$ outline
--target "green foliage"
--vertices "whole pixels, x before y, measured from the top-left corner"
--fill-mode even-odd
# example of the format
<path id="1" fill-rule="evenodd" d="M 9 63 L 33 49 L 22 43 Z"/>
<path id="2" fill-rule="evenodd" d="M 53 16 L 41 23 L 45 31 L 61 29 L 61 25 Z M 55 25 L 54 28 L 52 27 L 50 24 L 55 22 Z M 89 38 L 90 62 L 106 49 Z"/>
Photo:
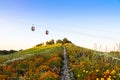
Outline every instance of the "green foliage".
<path id="1" fill-rule="evenodd" d="M 37 44 L 36 47 L 41 46 L 45 45 L 43 44 L 45 43 L 39 43 L 41 44 Z"/>
<path id="2" fill-rule="evenodd" d="M 112 54 L 114 53 L 112 51 L 111 54 L 110 53 L 108 54 L 101 52 L 96 51 L 84 48 L 69 44 L 68 44 L 64 46 L 68 47 L 67 48 L 67 53 L 70 63 L 70 67 L 71 67 L 73 72 L 76 79 L 77 80 L 101 80 L 102 77 L 103 79 L 104 80 L 116 80 L 120 79 L 120 75 L 119 77 L 120 71 L 119 72 L 120 67 L 119 69 L 120 65 L 119 64 L 120 60 L 118 58 L 110 56 Z M 120 55 L 117 53 L 116 51 L 116 55 Z"/>
<path id="3" fill-rule="evenodd" d="M 63 39 L 63 44 L 68 43 L 73 43 L 70 41 L 66 38 Z"/>
<path id="4" fill-rule="evenodd" d="M 15 80 L 17 76 L 20 80 L 35 80 L 33 79 L 38 80 L 45 80 L 45 79 L 49 80 L 53 79 L 51 80 L 59 80 L 60 78 L 60 69 L 62 65 L 62 56 L 61 56 L 63 53 L 63 49 L 61 44 L 55 44 L 53 45 L 47 45 L 34 47 L 26 50 L 21 51 L 16 54 L 10 54 L 12 55 L 3 56 L 5 57 L 1 60 L 2 57 L 0 57 L 0 61 L 5 61 L 6 62 L 4 59 L 6 58 L 11 61 L 7 64 L 2 66 L 3 65 L 0 65 L 0 80 L 6 79 L 7 80 L 12 80 L 13 77 L 15 77 Z M 12 59 L 18 58 L 22 56 L 24 58 L 21 60 L 17 59 L 19 60 L 12 61 Z M 10 79 L 7 78 L 9 77 Z M 34 55 L 33 53 L 34 51 Z M 24 79 L 21 79 L 22 78 Z M 1 62 L 0 63 L 1 64 Z"/>
<path id="5" fill-rule="evenodd" d="M 66 38 L 62 39 L 64 40 L 57 39 L 59 40 L 56 40 L 56 44 L 60 44 L 59 43 L 61 44 L 72 43 L 71 41 Z M 54 40 L 52 38 L 51 40 L 46 42 L 46 45 L 51 45 L 55 44 Z"/>
<path id="6" fill-rule="evenodd" d="M 53 39 L 50 41 L 51 45 L 54 44 L 54 40 Z"/>
<path id="7" fill-rule="evenodd" d="M 5 55 L 17 52 L 16 50 L 8 50 L 10 51 L 4 50 L 0 50 L 0 55 Z"/>
<path id="8" fill-rule="evenodd" d="M 63 44 L 63 41 L 59 39 L 56 41 L 56 44 L 60 43 Z"/>
<path id="9" fill-rule="evenodd" d="M 53 39 L 51 39 L 51 40 L 46 42 L 46 45 L 51 45 L 55 44 Z"/>
<path id="10" fill-rule="evenodd" d="M 109 54 L 114 57 L 120 58 L 120 52 L 116 51 L 112 51 L 107 54 Z"/>

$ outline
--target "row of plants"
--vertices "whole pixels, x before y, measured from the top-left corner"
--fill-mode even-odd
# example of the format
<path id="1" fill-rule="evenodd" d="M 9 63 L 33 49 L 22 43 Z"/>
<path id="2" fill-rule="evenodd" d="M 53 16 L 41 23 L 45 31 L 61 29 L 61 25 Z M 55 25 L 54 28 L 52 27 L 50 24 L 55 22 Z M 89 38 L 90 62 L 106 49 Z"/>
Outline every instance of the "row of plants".
<path id="1" fill-rule="evenodd" d="M 98 55 L 100 54 L 104 54 L 103 52 L 99 52 L 84 48 L 76 46 L 72 44 L 67 44 L 65 45 L 67 49 L 67 56 L 68 54 L 70 64 L 69 64 L 74 74 L 74 76 L 76 79 L 77 80 L 120 80 L 120 61 L 116 59 L 114 59 L 111 57 L 104 55 Z"/>
<path id="2" fill-rule="evenodd" d="M 44 45 L 44 43 L 37 44 L 37 45 L 32 48 L 31 48 L 24 50 L 19 50 L 18 52 L 14 51 L 16 53 L 14 53 L 7 55 L 0 55 L 0 65 L 3 65 L 4 63 L 4 62 L 19 58 L 24 58 L 28 56 L 29 55 L 33 55 L 33 53 L 44 53 L 47 47 L 47 51 L 48 49 L 51 51 L 51 49 L 48 48 L 56 47 L 56 46 L 68 43 L 73 43 L 70 41 L 66 38 L 65 38 L 62 40 L 58 39 L 56 42 L 56 45 L 55 42 L 53 39 L 49 41 L 46 42 L 46 45 Z M 12 50 L 8 52 L 13 52 L 13 50 Z M 6 52 L 5 50 L 4 52 Z M 50 51 L 48 51 L 48 52 L 49 52 Z"/>
<path id="3" fill-rule="evenodd" d="M 62 60 L 63 52 L 62 45 L 58 44 L 54 44 L 56 45 L 50 45 L 42 47 L 34 47 L 34 49 L 32 49 L 34 53 L 33 55 L 23 58 L 25 59 L 18 60 L 11 62 L 5 64 L 7 65 L 4 65 L 0 66 L 0 80 L 5 80 L 3 79 L 10 80 L 14 79 L 17 80 L 60 80 L 60 71 L 62 64 Z M 31 49 L 29 51 L 25 51 L 27 52 L 31 51 L 30 52 L 29 54 L 32 54 Z M 26 54 L 25 52 L 23 53 Z"/>
<path id="4" fill-rule="evenodd" d="M 110 54 L 110 55 L 114 57 L 120 58 L 120 52 L 118 51 L 112 51 L 108 53 Z"/>
<path id="5" fill-rule="evenodd" d="M 56 48 L 62 45 L 60 44 L 55 44 L 53 45 L 47 45 L 39 46 L 35 46 L 35 47 L 24 50 L 18 52 L 13 54 L 5 55 L 0 55 L 0 64 L 4 64 L 6 61 L 15 59 L 20 58 L 24 58 L 28 57 L 32 55 L 40 53 L 39 54 L 46 52 L 46 51 L 52 53 L 50 52 L 55 52 L 51 50 L 58 50 L 56 49 L 52 49 L 50 48 L 55 48 L 56 46 Z M 35 54 L 33 54 L 33 53 L 34 53 Z"/>

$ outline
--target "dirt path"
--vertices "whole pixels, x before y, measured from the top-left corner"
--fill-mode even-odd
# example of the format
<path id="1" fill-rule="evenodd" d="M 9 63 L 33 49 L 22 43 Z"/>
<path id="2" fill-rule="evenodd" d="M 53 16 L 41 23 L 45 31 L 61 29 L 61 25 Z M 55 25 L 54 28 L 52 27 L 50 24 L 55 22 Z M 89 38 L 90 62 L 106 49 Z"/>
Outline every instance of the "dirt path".
<path id="1" fill-rule="evenodd" d="M 24 55 L 24 56 L 11 59 L 10 59 L 6 61 L 2 64 L 0 64 L 0 66 L 4 66 L 8 63 L 10 63 L 16 61 L 25 59 L 26 57 L 33 56 L 31 54 L 28 54 Z"/>
<path id="2" fill-rule="evenodd" d="M 61 79 L 59 80 L 75 80 L 73 76 L 73 74 L 70 69 L 69 64 L 68 66 L 69 62 L 66 54 L 66 48 L 64 47 L 63 46 L 64 50 L 63 55 L 64 53 L 63 58 L 63 65 L 61 73 Z"/>

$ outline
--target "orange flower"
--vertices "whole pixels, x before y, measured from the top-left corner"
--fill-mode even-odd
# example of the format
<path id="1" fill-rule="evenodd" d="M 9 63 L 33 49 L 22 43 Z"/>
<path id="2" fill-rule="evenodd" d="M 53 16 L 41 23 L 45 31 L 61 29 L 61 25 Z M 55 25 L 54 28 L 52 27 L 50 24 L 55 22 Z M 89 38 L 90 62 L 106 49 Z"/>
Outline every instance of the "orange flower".
<path id="1" fill-rule="evenodd" d="M 44 73 L 40 76 L 40 78 L 38 79 L 43 80 L 48 77 L 54 78 L 55 80 L 59 80 L 60 76 L 57 74 L 53 72 L 49 71 Z"/>

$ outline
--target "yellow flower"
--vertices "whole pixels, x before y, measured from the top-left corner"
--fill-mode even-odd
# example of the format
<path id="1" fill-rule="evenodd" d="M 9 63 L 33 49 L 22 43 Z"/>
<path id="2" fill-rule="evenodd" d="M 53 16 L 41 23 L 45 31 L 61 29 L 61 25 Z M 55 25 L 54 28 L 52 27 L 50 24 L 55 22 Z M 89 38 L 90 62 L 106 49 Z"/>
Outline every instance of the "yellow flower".
<path id="1" fill-rule="evenodd" d="M 101 80 L 104 80 L 104 78 L 101 78 Z"/>
<path id="2" fill-rule="evenodd" d="M 85 70 L 82 71 L 85 72 Z"/>
<path id="3" fill-rule="evenodd" d="M 99 80 L 99 78 L 96 78 L 96 80 Z"/>
<path id="4" fill-rule="evenodd" d="M 107 78 L 107 80 L 111 80 L 111 78 Z"/>
<path id="5" fill-rule="evenodd" d="M 78 74 L 77 77 L 80 77 L 80 74 Z"/>
<path id="6" fill-rule="evenodd" d="M 105 70 L 107 71 L 105 72 L 109 74 L 111 72 L 109 70 Z"/>
<path id="7" fill-rule="evenodd" d="M 99 72 L 98 68 L 97 70 L 96 68 L 96 72 Z"/>
<path id="8" fill-rule="evenodd" d="M 85 72 L 88 73 L 88 71 Z"/>
<path id="9" fill-rule="evenodd" d="M 112 70 L 111 74 L 115 74 L 117 72 L 114 70 Z"/>

